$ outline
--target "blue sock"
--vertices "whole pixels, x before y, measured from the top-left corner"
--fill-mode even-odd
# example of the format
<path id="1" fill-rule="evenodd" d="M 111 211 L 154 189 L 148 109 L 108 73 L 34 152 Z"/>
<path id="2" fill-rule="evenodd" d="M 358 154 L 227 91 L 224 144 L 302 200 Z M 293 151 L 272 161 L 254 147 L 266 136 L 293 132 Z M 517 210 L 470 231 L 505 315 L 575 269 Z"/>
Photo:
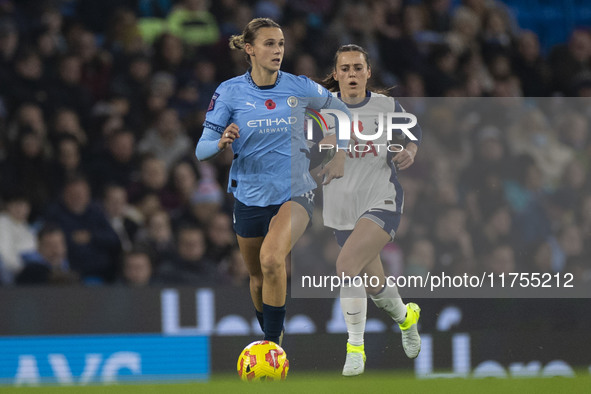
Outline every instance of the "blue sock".
<path id="1" fill-rule="evenodd" d="M 264 317 L 263 312 L 261 312 L 255 309 L 256 317 L 259 323 L 261 329 L 264 333 Z"/>
<path id="2" fill-rule="evenodd" d="M 263 304 L 263 313 L 265 325 L 264 326 L 264 331 L 265 335 L 263 339 L 274 342 L 278 344 L 280 335 L 282 330 L 285 317 L 286 311 L 285 305 L 278 307 Z"/>

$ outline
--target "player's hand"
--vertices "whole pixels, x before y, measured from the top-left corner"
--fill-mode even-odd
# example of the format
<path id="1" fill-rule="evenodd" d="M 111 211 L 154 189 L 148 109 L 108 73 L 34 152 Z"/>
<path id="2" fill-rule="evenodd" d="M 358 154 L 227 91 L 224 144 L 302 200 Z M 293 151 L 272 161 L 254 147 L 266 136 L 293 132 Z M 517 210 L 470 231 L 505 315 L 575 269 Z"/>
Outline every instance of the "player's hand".
<path id="1" fill-rule="evenodd" d="M 235 139 L 240 137 L 239 132 L 239 128 L 235 123 L 231 123 L 224 131 L 218 143 L 218 147 L 220 151 L 224 150 L 227 146 L 232 144 Z"/>
<path id="2" fill-rule="evenodd" d="M 397 170 L 404 170 L 410 167 L 414 162 L 415 157 L 417 152 L 417 148 L 415 144 L 409 143 L 406 148 L 396 154 L 392 160 L 395 165 Z"/>
<path id="3" fill-rule="evenodd" d="M 319 147 L 321 145 L 332 145 L 334 148 L 337 144 L 337 142 L 336 133 L 334 133 L 326 136 L 320 141 L 318 143 Z"/>
<path id="4" fill-rule="evenodd" d="M 336 179 L 340 178 L 344 176 L 345 152 L 344 150 L 340 150 L 335 153 L 333 158 L 326 164 L 320 172 L 318 176 L 324 176 L 324 180 L 321 184 L 326 185 L 330 183 L 332 179 Z"/>

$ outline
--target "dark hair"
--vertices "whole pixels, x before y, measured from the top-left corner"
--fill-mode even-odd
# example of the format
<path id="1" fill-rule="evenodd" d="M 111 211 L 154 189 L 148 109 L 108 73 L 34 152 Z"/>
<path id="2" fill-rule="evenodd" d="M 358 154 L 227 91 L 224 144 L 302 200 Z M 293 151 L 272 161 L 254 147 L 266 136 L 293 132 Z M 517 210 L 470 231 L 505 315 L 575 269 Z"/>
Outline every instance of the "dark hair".
<path id="1" fill-rule="evenodd" d="M 233 50 L 240 50 L 244 51 L 245 46 L 247 43 L 253 45 L 257 34 L 259 29 L 268 27 L 275 28 L 281 28 L 281 26 L 276 22 L 269 18 L 255 18 L 248 23 L 244 29 L 242 35 L 232 35 L 229 40 L 229 47 Z M 246 60 L 250 65 L 250 58 L 248 54 L 246 54 Z"/>
<path id="2" fill-rule="evenodd" d="M 336 92 L 340 90 L 338 81 L 334 79 L 333 73 L 336 69 L 338 57 L 341 53 L 348 52 L 358 52 L 362 53 L 369 69 L 371 66 L 368 53 L 364 48 L 358 45 L 354 44 L 348 44 L 340 47 L 336 52 L 333 60 L 333 64 L 332 71 L 322 80 L 321 84 L 325 87 L 332 92 Z"/>
<path id="3" fill-rule="evenodd" d="M 37 234 L 37 238 L 39 242 L 40 241 L 47 236 L 54 233 L 64 233 L 63 229 L 58 225 L 56 223 L 50 222 L 46 222 L 42 227 Z"/>

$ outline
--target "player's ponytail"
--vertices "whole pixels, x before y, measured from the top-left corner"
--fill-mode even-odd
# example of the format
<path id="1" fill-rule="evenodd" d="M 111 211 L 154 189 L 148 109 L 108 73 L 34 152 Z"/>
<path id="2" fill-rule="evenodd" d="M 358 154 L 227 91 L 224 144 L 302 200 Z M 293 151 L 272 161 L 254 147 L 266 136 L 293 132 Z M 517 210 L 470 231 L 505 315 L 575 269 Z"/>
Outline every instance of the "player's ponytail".
<path id="1" fill-rule="evenodd" d="M 235 50 L 243 50 L 245 44 L 244 40 L 244 36 L 242 34 L 240 35 L 232 35 L 229 40 L 229 45 L 230 49 Z"/>
<path id="2" fill-rule="evenodd" d="M 277 23 L 269 18 L 255 18 L 248 23 L 241 35 L 234 35 L 230 37 L 229 42 L 229 47 L 233 50 L 240 50 L 244 51 L 245 46 L 247 43 L 253 45 L 257 34 L 260 28 L 271 27 L 280 29 L 282 27 Z M 250 65 L 250 57 L 246 54 L 246 60 Z"/>

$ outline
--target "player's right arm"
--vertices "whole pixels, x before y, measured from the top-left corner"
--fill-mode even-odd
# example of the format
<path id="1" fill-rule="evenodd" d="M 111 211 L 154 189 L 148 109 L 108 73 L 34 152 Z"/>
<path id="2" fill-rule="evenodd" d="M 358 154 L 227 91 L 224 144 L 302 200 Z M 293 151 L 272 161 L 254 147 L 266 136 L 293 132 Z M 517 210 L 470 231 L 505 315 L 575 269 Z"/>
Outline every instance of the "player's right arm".
<path id="1" fill-rule="evenodd" d="M 234 123 L 232 123 L 226 127 L 220 137 L 220 133 L 207 127 L 204 127 L 203 133 L 196 147 L 196 156 L 201 161 L 210 159 L 216 156 L 220 152 L 224 150 L 227 146 L 231 145 L 236 138 L 239 138 L 239 127 Z"/>
<path id="2" fill-rule="evenodd" d="M 230 96 L 227 91 L 223 83 L 214 94 L 209 105 L 204 124 L 204 130 L 195 150 L 198 160 L 207 160 L 214 157 L 228 146 L 232 144 L 235 139 L 239 137 L 239 127 L 234 123 L 228 124 L 232 114 L 231 107 L 227 100 Z"/>

